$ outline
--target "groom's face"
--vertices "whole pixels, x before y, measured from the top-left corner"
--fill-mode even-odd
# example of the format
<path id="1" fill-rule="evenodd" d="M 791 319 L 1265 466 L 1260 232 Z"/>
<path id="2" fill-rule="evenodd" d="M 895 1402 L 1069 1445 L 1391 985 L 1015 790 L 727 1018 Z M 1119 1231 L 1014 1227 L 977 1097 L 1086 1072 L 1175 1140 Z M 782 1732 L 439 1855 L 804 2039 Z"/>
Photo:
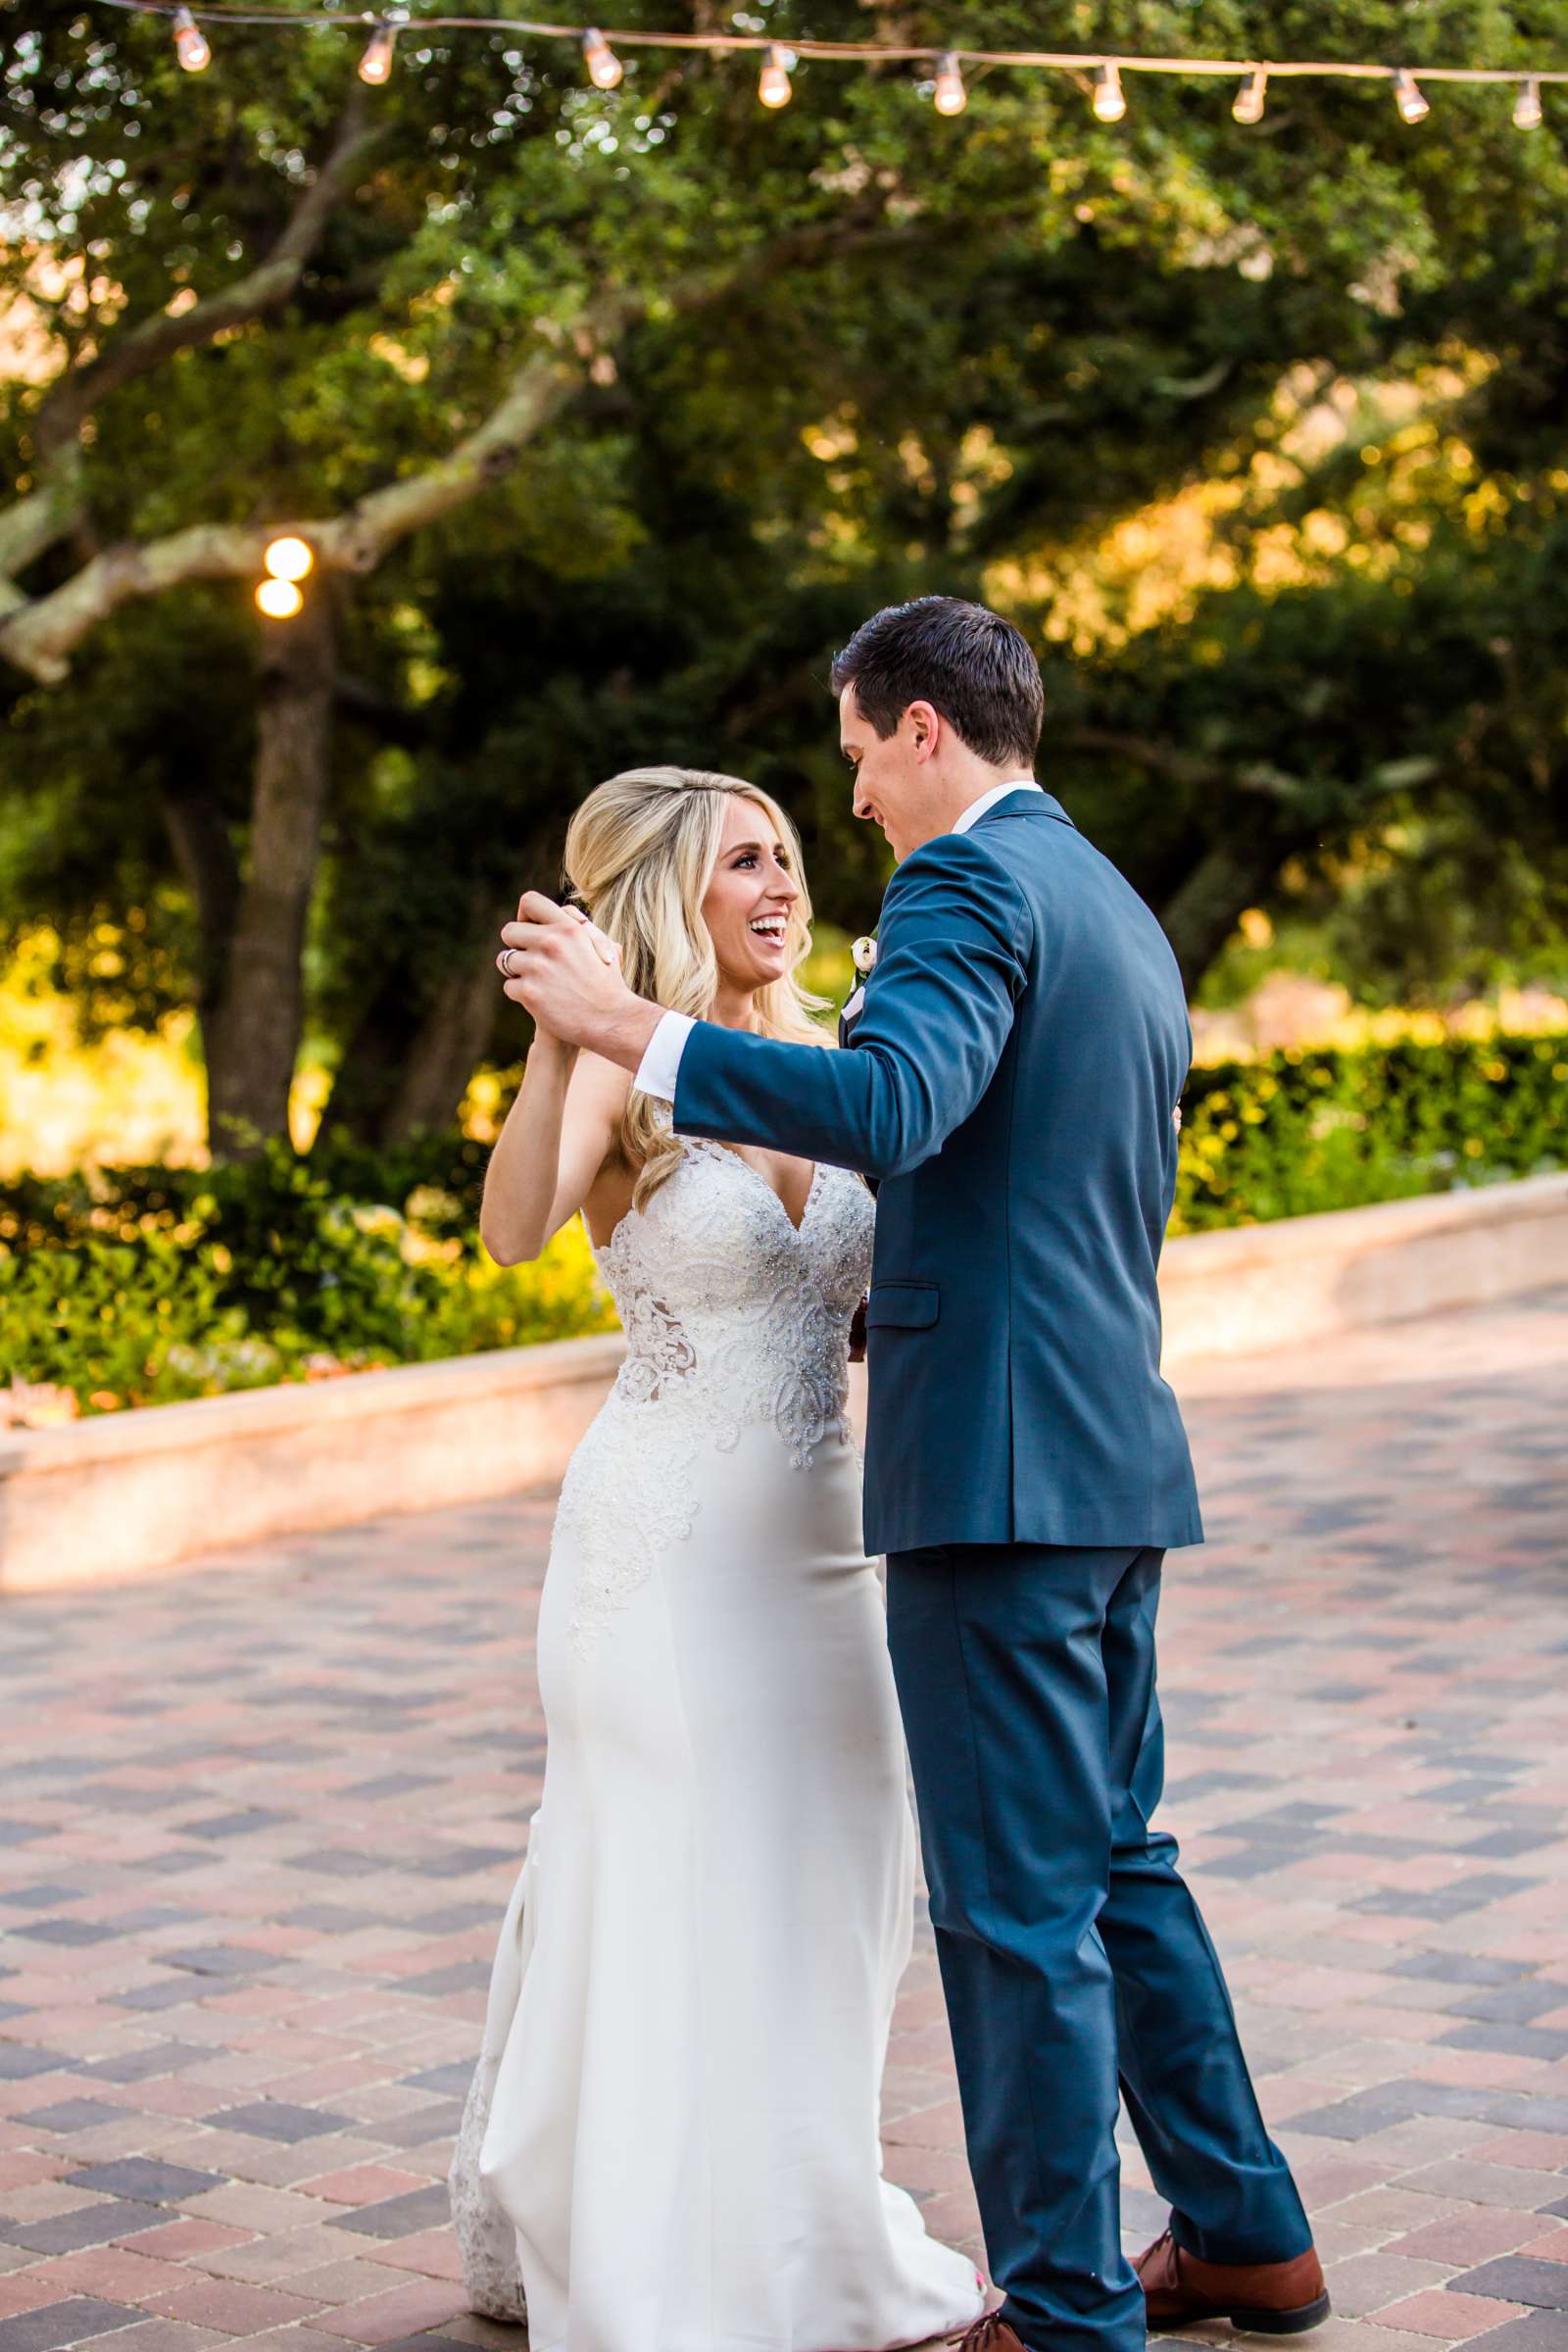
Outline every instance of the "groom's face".
<path id="1" fill-rule="evenodd" d="M 931 760 L 934 716 L 928 705 L 917 702 L 905 710 L 892 735 L 883 740 L 859 710 L 853 681 L 844 688 L 840 698 L 840 746 L 854 772 L 853 804 L 856 816 L 878 823 L 900 861 L 945 827 L 938 808 L 939 784 Z"/>

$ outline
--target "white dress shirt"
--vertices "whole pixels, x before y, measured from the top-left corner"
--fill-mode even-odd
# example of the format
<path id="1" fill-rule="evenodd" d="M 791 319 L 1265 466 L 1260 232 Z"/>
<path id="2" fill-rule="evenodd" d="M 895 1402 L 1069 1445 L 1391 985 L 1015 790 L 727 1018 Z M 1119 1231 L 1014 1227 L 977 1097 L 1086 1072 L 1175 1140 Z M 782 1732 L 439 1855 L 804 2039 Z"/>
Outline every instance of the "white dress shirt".
<path id="1" fill-rule="evenodd" d="M 687 1039 L 695 1023 L 692 1016 L 673 1011 L 665 1013 L 651 1037 L 632 1084 L 637 1090 L 672 1103 L 675 1099 L 679 1068 Z M 990 788 L 964 808 L 950 830 L 956 835 L 967 831 L 998 802 L 1015 792 L 1044 790 L 1032 777 L 1019 777 Z"/>

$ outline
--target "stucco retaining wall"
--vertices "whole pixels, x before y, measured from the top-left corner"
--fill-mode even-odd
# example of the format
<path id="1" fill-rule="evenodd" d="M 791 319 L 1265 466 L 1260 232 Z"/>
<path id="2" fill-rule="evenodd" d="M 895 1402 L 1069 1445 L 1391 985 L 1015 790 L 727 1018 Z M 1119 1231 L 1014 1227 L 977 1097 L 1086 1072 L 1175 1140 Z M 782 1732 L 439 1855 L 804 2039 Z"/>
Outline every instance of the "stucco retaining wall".
<path id="1" fill-rule="evenodd" d="M 610 1335 L 406 1367 L 318 1384 L 294 1384 L 0 1437 L 0 1593 L 61 1588 L 147 1573 L 220 1546 L 555 1483 L 613 1376 L 622 1342 Z M 1286 1349 L 1337 1331 L 1504 1298 L 1568 1278 L 1568 1176 L 1556 1176 L 1183 1239 L 1167 1246 L 1161 1273 L 1168 1371 L 1200 1357 Z M 855 1405 L 863 1406 L 863 1374 L 856 1374 Z"/>

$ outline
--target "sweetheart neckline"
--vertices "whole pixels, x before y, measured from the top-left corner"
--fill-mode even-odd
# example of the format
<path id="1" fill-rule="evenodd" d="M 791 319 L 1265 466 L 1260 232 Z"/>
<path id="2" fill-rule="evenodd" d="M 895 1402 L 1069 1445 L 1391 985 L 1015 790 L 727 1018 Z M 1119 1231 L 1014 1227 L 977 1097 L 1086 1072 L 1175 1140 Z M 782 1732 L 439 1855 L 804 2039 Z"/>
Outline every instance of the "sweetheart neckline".
<path id="1" fill-rule="evenodd" d="M 813 1163 L 813 1172 L 799 1225 L 795 1221 L 778 1192 L 755 1166 L 727 1146 L 706 1137 L 687 1136 L 681 1139 L 689 1150 L 704 1150 L 721 1154 L 724 1159 L 737 1166 L 760 1186 L 774 1203 L 793 1237 L 798 1241 L 803 1239 L 819 1192 L 827 1163 L 819 1159 Z M 596 1242 L 584 1219 L 584 1227 L 592 1253 L 600 1260 L 607 1260 L 633 1220 L 647 1213 L 633 1205 L 618 1219 L 606 1243 L 602 1245 Z"/>
<path id="2" fill-rule="evenodd" d="M 799 1224 L 793 1218 L 779 1192 L 758 1168 L 732 1148 L 713 1139 L 699 1137 L 682 1138 L 690 1146 L 698 1146 L 722 1154 L 727 1159 L 736 1163 L 760 1184 L 776 1203 L 785 1219 L 798 1238 L 803 1235 L 815 1198 L 824 1163 L 819 1160 L 813 1162 L 813 1170 Z"/>

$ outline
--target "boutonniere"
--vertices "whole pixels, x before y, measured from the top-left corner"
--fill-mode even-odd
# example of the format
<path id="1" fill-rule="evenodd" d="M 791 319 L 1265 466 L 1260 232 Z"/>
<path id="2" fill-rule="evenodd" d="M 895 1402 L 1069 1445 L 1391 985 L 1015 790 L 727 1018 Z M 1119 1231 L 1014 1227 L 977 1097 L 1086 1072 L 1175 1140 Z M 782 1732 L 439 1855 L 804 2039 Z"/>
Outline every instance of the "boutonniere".
<path id="1" fill-rule="evenodd" d="M 859 937 L 853 942 L 851 950 L 852 960 L 857 977 L 857 984 L 843 1006 L 842 1018 L 852 1022 L 858 1015 L 863 1004 L 866 980 L 875 964 L 878 950 L 876 936 L 872 934 Z"/>

